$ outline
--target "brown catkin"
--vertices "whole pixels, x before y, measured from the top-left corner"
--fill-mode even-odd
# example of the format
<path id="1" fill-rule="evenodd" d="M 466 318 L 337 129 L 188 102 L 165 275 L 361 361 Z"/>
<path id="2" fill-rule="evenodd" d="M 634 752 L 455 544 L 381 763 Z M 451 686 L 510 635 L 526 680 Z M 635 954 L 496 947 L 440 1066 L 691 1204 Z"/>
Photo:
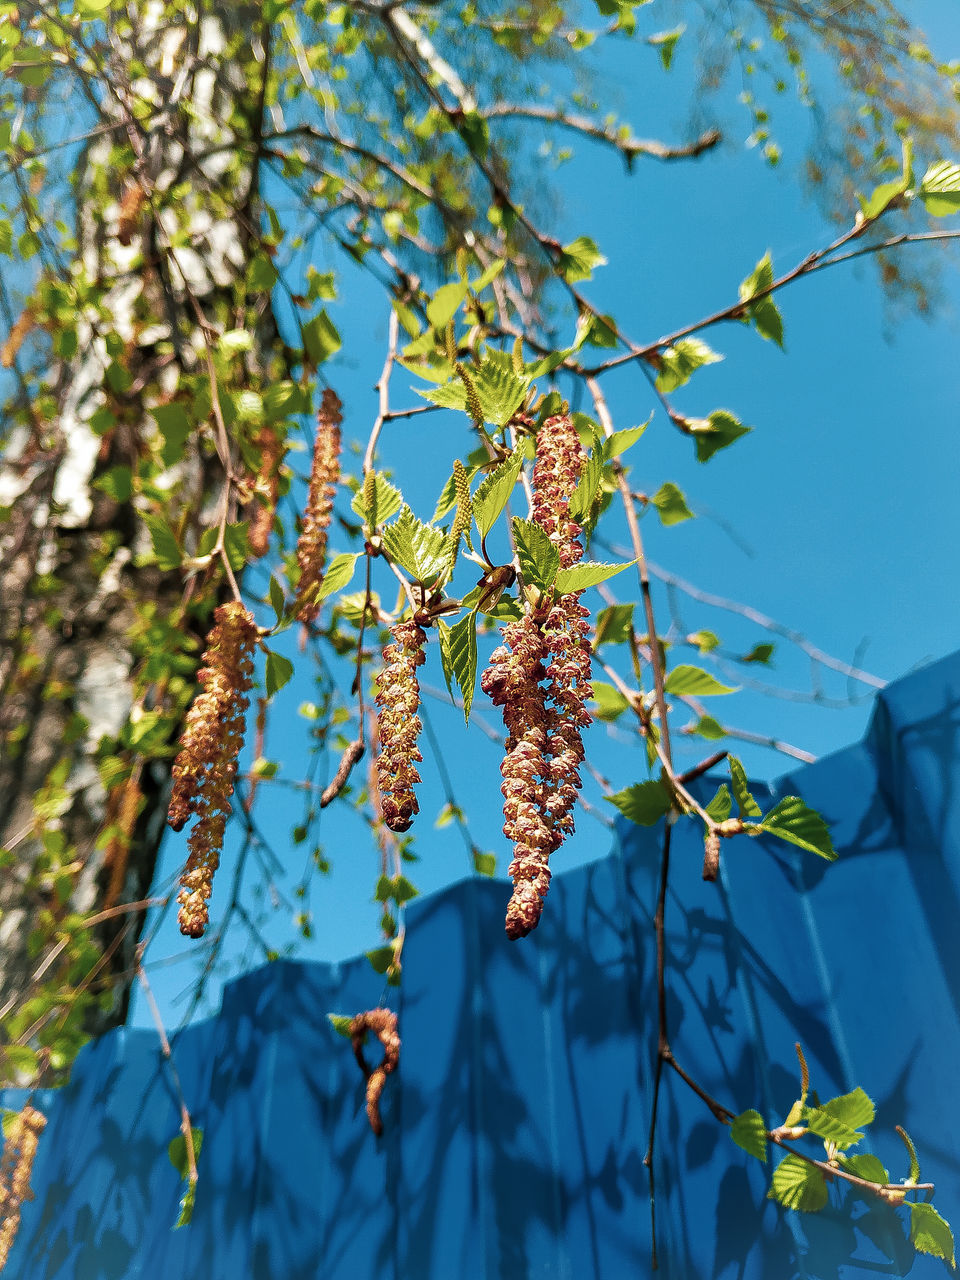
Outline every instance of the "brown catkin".
<path id="1" fill-rule="evenodd" d="M 307 501 L 296 552 L 300 573 L 296 598 L 297 618 L 304 623 L 312 622 L 320 611 L 320 603 L 316 601 L 316 592 L 323 579 L 326 558 L 327 532 L 331 521 L 335 494 L 340 477 L 342 405 L 332 388 L 324 391 L 319 412 Z"/>
<path id="2" fill-rule="evenodd" d="M 31 1198 L 30 1179 L 40 1134 L 46 1125 L 45 1115 L 27 1104 L 19 1114 L 11 1118 L 0 1161 L 0 1271 L 4 1267 L 18 1230 L 22 1204 Z"/>
<path id="3" fill-rule="evenodd" d="M 515 886 L 507 911 L 506 931 L 511 940 L 524 936 L 537 926 L 550 880 L 548 859 L 574 827 L 572 812 L 581 783 L 579 769 L 584 759 L 581 732 L 592 720 L 585 704 L 591 693 L 587 614 L 576 592 L 566 594 L 503 628 L 504 645 L 494 651 L 480 686 L 502 710 L 508 734 L 503 764 L 504 834 L 514 841 L 514 856 L 508 869 Z M 570 567 L 581 558 L 580 528 L 569 516 L 569 505 L 583 466 L 583 453 L 571 416 L 563 414 L 548 418 L 539 431 L 533 481 L 533 518 L 557 547 L 563 567 Z"/>
<path id="4" fill-rule="evenodd" d="M 420 692 L 415 669 L 425 661 L 423 650 L 427 635 L 413 620 L 397 624 L 392 629 L 393 643 L 383 650 L 384 666 L 379 675 L 376 699 L 379 709 L 377 729 L 381 749 L 376 762 L 383 819 L 388 828 L 397 833 L 408 830 L 419 809 L 413 787 L 422 780 L 414 764 L 423 760 L 416 741 L 423 726 L 418 715 Z"/>
<path id="5" fill-rule="evenodd" d="M 272 532 L 280 485 L 280 468 L 284 454 L 283 439 L 275 426 L 264 425 L 258 432 L 254 442 L 260 453 L 260 466 L 256 477 L 257 487 L 248 526 L 248 540 L 252 554 L 256 557 L 262 557 L 267 553 Z"/>
<path id="6" fill-rule="evenodd" d="M 397 1028 L 397 1014 L 390 1010 L 379 1008 L 356 1015 L 351 1021 L 350 1030 L 354 1053 L 366 1079 L 366 1110 L 371 1127 L 377 1138 L 382 1135 L 383 1127 L 379 1109 L 380 1100 L 387 1076 L 395 1070 L 398 1064 L 401 1044 Z M 367 1030 L 373 1032 L 380 1041 L 384 1049 L 384 1057 L 380 1064 L 372 1070 L 368 1068 L 363 1053 L 363 1044 Z"/>
<path id="7" fill-rule="evenodd" d="M 188 861 L 181 880 L 179 923 L 182 934 L 200 938 L 208 921 L 207 905 L 223 841 L 249 701 L 245 695 L 252 685 L 253 653 L 257 640 L 257 627 L 251 614 L 237 601 L 217 607 L 198 679 L 202 688 L 190 708 L 173 771 L 174 786 L 168 814 L 169 824 L 179 831 L 192 814 L 199 819 L 190 834 Z"/>

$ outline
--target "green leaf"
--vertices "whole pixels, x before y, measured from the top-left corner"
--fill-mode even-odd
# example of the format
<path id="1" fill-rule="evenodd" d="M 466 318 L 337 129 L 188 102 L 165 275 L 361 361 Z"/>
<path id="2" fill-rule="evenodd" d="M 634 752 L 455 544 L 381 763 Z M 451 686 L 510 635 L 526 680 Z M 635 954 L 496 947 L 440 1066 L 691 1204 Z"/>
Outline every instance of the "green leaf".
<path id="1" fill-rule="evenodd" d="M 800 1122 L 807 1127 L 810 1132 L 831 1143 L 839 1150 L 844 1150 L 862 1140 L 864 1134 L 829 1113 L 825 1107 L 813 1107 L 805 1106 L 802 1110 Z"/>
<path id="2" fill-rule="evenodd" d="M 191 1175 L 187 1155 L 186 1139 L 183 1134 L 179 1134 L 168 1144 L 168 1155 L 170 1162 L 181 1178 L 186 1179 Z M 192 1125 L 192 1142 L 195 1165 L 199 1158 L 203 1143 L 204 1130 Z"/>
<path id="3" fill-rule="evenodd" d="M 268 256 L 264 254 L 258 254 L 252 260 L 248 269 L 247 278 L 250 289 L 259 292 L 267 292 L 273 288 L 279 277 L 276 269 Z"/>
<path id="4" fill-rule="evenodd" d="M 555 587 L 562 594 L 581 591 L 605 581 L 623 570 L 632 566 L 636 561 L 619 564 L 607 564 L 599 562 L 582 561 L 569 567 L 559 569 L 555 578 Z"/>
<path id="5" fill-rule="evenodd" d="M 362 553 L 340 553 L 328 564 L 323 578 L 319 585 L 312 594 L 312 602 L 319 602 L 349 584 L 352 579 L 357 561 Z"/>
<path id="6" fill-rule="evenodd" d="M 584 460 L 577 486 L 570 500 L 569 513 L 571 518 L 581 524 L 585 523 L 589 516 L 599 493 L 603 475 L 603 445 L 599 435 L 594 435 L 595 446 L 588 457 Z"/>
<path id="7" fill-rule="evenodd" d="M 591 279 L 593 268 L 606 264 L 607 260 L 601 253 L 593 240 L 585 236 L 581 236 L 562 248 L 558 264 L 558 269 L 565 280 L 570 284 Z"/>
<path id="8" fill-rule="evenodd" d="M 799 797 L 787 796 L 763 819 L 760 825 L 764 832 L 785 840 L 831 861 L 836 859 L 837 855 L 834 849 L 827 824 L 819 813 L 807 807 Z"/>
<path id="9" fill-rule="evenodd" d="M 478 487 L 473 498 L 473 514 L 479 531 L 482 537 L 486 537 L 508 502 L 520 472 L 523 460 L 523 446 L 521 442 L 513 451 L 496 469 L 487 475 Z"/>
<path id="10" fill-rule="evenodd" d="M 383 545 L 390 557 L 417 580 L 425 585 L 431 585 L 449 567 L 449 538 L 439 529 L 434 529 L 419 521 L 408 506 L 403 506 L 397 521 L 382 530 Z"/>
<path id="11" fill-rule="evenodd" d="M 592 690 L 591 698 L 597 708 L 591 711 L 595 719 L 603 721 L 614 721 L 625 711 L 629 708 L 629 702 L 615 686 L 602 681 L 593 681 L 591 686 Z"/>
<path id="12" fill-rule="evenodd" d="M 353 1020 L 351 1016 L 328 1013 L 327 1018 L 336 1032 L 347 1039 L 351 1039 L 351 1026 Z"/>
<path id="13" fill-rule="evenodd" d="M 828 1195 L 824 1176 L 819 1169 L 803 1160 L 800 1156 L 791 1153 L 784 1158 L 774 1171 L 768 1196 L 788 1208 L 806 1212 L 820 1211 L 827 1203 Z"/>
<path id="14" fill-rule="evenodd" d="M 732 693 L 736 689 L 723 684 L 707 671 L 689 664 L 680 664 L 668 674 L 664 687 L 666 692 L 673 695 L 708 696 Z"/>
<path id="15" fill-rule="evenodd" d="M 289 682 L 293 672 L 293 663 L 285 657 L 272 651 L 267 651 L 265 675 L 267 697 L 271 698 Z"/>
<path id="16" fill-rule="evenodd" d="M 696 338 L 689 338 L 678 341 L 675 346 L 665 348 L 659 355 L 659 370 L 656 380 L 656 388 L 664 394 L 669 394 L 681 386 L 685 385 L 696 370 L 706 365 L 722 361 L 723 356 L 713 351 L 707 344 Z"/>
<path id="17" fill-rule="evenodd" d="M 228 562 L 235 573 L 239 572 L 244 568 L 250 557 L 249 534 L 247 522 L 228 523 L 224 530 L 224 549 Z"/>
<path id="18" fill-rule="evenodd" d="M 634 604 L 628 603 L 608 606 L 600 611 L 596 618 L 595 633 L 593 645 L 595 651 L 602 643 L 622 643 L 628 641 L 632 633 Z"/>
<path id="19" fill-rule="evenodd" d="M 526 397 L 531 381 L 528 376 L 517 374 L 513 369 L 510 354 L 495 350 L 488 350 L 478 369 L 472 371 L 472 377 L 483 414 L 484 421 L 503 428 L 522 405 Z"/>
<path id="20" fill-rule="evenodd" d="M 169 525 L 158 515 L 144 512 L 143 519 L 149 530 L 156 563 L 161 570 L 168 571 L 178 567 L 182 563 L 183 555 L 176 537 Z"/>
<path id="21" fill-rule="evenodd" d="M 761 817 L 762 811 L 750 792 L 744 767 L 739 759 L 731 754 L 727 756 L 730 771 L 732 790 L 737 803 L 740 817 L 744 818 Z"/>
<path id="22" fill-rule="evenodd" d="M 196 1183 L 189 1182 L 180 1201 L 178 1217 L 174 1225 L 174 1230 L 187 1225 L 191 1222 L 195 1206 L 196 1192 Z"/>
<path id="23" fill-rule="evenodd" d="M 381 473 L 376 472 L 373 479 L 371 506 L 368 511 L 364 501 L 366 485 L 362 485 L 352 499 L 351 508 L 372 531 L 390 520 L 400 509 L 403 504 L 401 492 Z"/>
<path id="24" fill-rule="evenodd" d="M 623 454 L 642 437 L 652 419 L 652 415 L 645 422 L 637 426 L 616 431 L 604 441 L 603 451 L 604 461 L 609 461 Z"/>
<path id="25" fill-rule="evenodd" d="M 742 302 L 749 302 L 759 291 L 771 287 L 774 279 L 771 256 L 768 250 L 763 258 L 759 261 L 751 274 L 745 278 L 739 287 L 739 297 Z"/>
<path id="26" fill-rule="evenodd" d="M 875 219 L 908 190 L 912 182 L 912 140 L 904 137 L 903 144 L 903 167 L 901 175 L 897 178 L 882 184 L 875 188 L 868 199 L 858 196 L 864 220 Z"/>
<path id="27" fill-rule="evenodd" d="M 312 319 L 303 325 L 303 337 L 306 354 L 314 365 L 320 365 L 336 353 L 342 345 L 339 333 L 324 308 Z"/>
<path id="28" fill-rule="evenodd" d="M 761 1115 L 756 1110 L 748 1109 L 735 1118 L 732 1122 L 730 1131 L 732 1139 L 741 1149 L 764 1163 L 767 1158 L 767 1148 L 766 1125 Z"/>
<path id="29" fill-rule="evenodd" d="M 857 1087 L 853 1091 L 830 1100 L 822 1105 L 821 1110 L 828 1115 L 838 1120 L 851 1129 L 855 1130 L 871 1123 L 875 1116 L 875 1106 L 871 1099 L 861 1088 Z"/>
<path id="30" fill-rule="evenodd" d="M 715 795 L 705 809 L 710 818 L 717 822 L 725 822 L 730 816 L 732 805 L 732 801 L 729 789 L 725 783 L 719 786 Z"/>
<path id="31" fill-rule="evenodd" d="M 955 1249 L 953 1233 L 949 1225 L 930 1204 L 911 1202 L 909 1206 L 910 1212 L 910 1240 L 917 1251 L 934 1255 L 945 1260 L 951 1267 L 955 1267 Z"/>
<path id="32" fill-rule="evenodd" d="M 682 24 L 672 30 L 655 33 L 647 38 L 648 43 L 657 48 L 664 69 L 669 70 L 671 65 L 674 52 L 677 43 L 686 29 L 685 24 Z"/>
<path id="33" fill-rule="evenodd" d="M 365 955 L 375 972 L 379 974 L 385 974 L 388 968 L 394 963 L 395 953 L 395 946 L 391 944 L 368 951 Z"/>
<path id="34" fill-rule="evenodd" d="M 715 718 L 705 714 L 699 719 L 694 727 L 693 732 L 708 740 L 719 740 L 727 736 L 726 730 Z"/>
<path id="35" fill-rule="evenodd" d="M 507 265 L 505 259 L 495 259 L 481 274 L 476 280 L 471 282 L 470 288 L 474 294 L 479 294 L 492 284 L 495 279 L 500 275 Z"/>
<path id="36" fill-rule="evenodd" d="M 701 630 L 689 635 L 688 639 L 691 643 L 696 644 L 701 654 L 707 653 L 718 647 L 720 643 L 719 637 L 711 631 L 707 630 Z"/>
<path id="37" fill-rule="evenodd" d="M 514 541 L 521 572 L 525 584 L 535 586 L 545 593 L 550 591 L 557 576 L 560 563 L 558 550 L 543 530 L 533 522 L 515 516 L 513 520 Z"/>
<path id="38" fill-rule="evenodd" d="M 922 180 L 919 190 L 919 195 L 928 213 L 937 217 L 945 217 L 960 211 L 960 165 L 949 161 L 939 161 L 928 168 Z"/>
<path id="39" fill-rule="evenodd" d="M 843 1158 L 842 1167 L 856 1176 L 881 1185 L 889 1183 L 889 1172 L 876 1156 L 866 1153 Z"/>
<path id="40" fill-rule="evenodd" d="M 126 503 L 132 495 L 132 473 L 129 466 L 118 465 L 111 468 L 93 482 L 93 487 L 105 493 L 119 503 Z"/>
<path id="41" fill-rule="evenodd" d="M 474 867 L 478 874 L 489 877 L 495 876 L 496 871 L 496 855 L 491 852 L 487 852 L 473 851 Z"/>
<path id="42" fill-rule="evenodd" d="M 769 665 L 772 656 L 775 650 L 775 645 L 772 643 L 761 643 L 754 646 L 749 652 L 738 659 L 741 663 L 757 663 L 765 665 Z"/>
<path id="43" fill-rule="evenodd" d="M 283 589 L 276 577 L 271 575 L 269 583 L 269 599 L 275 613 L 278 626 L 284 615 L 286 607 L 285 597 Z"/>
<path id="44" fill-rule="evenodd" d="M 652 780 L 627 787 L 614 795 L 603 797 L 607 802 L 615 805 L 624 816 L 638 825 L 649 826 L 655 825 L 672 807 L 672 797 L 667 787 L 660 781 Z"/>
<path id="45" fill-rule="evenodd" d="M 455 679 L 462 698 L 465 723 L 469 721 L 469 716 L 474 696 L 478 661 L 476 632 L 477 616 L 474 610 L 452 626 L 438 619 L 441 660 L 449 688 L 451 679 Z"/>
<path id="46" fill-rule="evenodd" d="M 164 441 L 161 456 L 165 466 L 172 466 L 183 457 L 186 442 L 194 430 L 183 404 L 177 400 L 167 404 L 155 406 L 149 410 Z"/>
<path id="47" fill-rule="evenodd" d="M 434 329 L 443 329 L 452 318 L 467 295 L 469 285 L 462 281 L 454 281 L 442 285 L 428 304 L 426 312 L 429 323 Z"/>
<path id="48" fill-rule="evenodd" d="M 716 410 L 709 414 L 707 418 L 697 419 L 684 419 L 685 428 L 694 438 L 696 446 L 697 460 L 702 463 L 707 462 L 716 452 L 729 446 L 742 436 L 750 432 L 752 428 L 743 426 L 735 415 L 726 410 Z"/>
<path id="49" fill-rule="evenodd" d="M 665 482 L 652 497 L 651 501 L 657 510 L 661 521 L 664 526 L 669 526 L 693 518 L 694 513 L 688 507 L 683 492 L 673 482 Z"/>

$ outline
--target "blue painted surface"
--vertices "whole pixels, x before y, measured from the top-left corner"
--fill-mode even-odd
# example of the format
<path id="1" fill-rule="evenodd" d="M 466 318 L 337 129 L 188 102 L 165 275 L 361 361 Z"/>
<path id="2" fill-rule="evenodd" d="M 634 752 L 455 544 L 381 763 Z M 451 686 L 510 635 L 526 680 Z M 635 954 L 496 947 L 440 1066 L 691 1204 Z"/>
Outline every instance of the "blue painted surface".
<path id="1" fill-rule="evenodd" d="M 181 1187 L 164 1151 L 179 1127 L 177 1107 L 152 1032 L 119 1030 L 83 1051 L 67 1089 L 37 1098 L 49 1118 L 35 1168 L 36 1201 L 28 1205 L 6 1275 L 13 1280 L 373 1280 L 609 1280 L 650 1275 L 650 1216 L 645 1151 L 656 1028 L 653 917 L 660 833 L 624 825 L 611 856 L 555 879 L 540 929 L 519 945 L 503 936 L 504 885 L 468 880 L 409 907 L 403 991 L 392 992 L 403 1038 L 400 1071 L 386 1085 L 383 1140 L 376 1142 L 364 1117 L 362 1082 L 348 1045 L 328 1025 L 327 1012 L 351 1013 L 378 1004 L 383 983 L 361 959 L 338 965 L 277 962 L 228 986 L 219 1017 L 186 1030 L 174 1044 L 177 1064 L 195 1123 L 206 1131 L 195 1217 L 187 1230 L 172 1231 Z M 952 1128 L 960 1047 L 960 655 L 899 681 L 880 696 L 865 742 L 785 778 L 776 793 L 798 793 L 830 819 L 840 857 L 834 865 L 771 842 L 739 838 L 724 845 L 721 881 L 711 886 L 700 880 L 702 846 L 691 823 L 675 831 L 667 922 L 669 1014 L 675 1055 L 718 1099 L 737 1110 L 753 1105 L 776 1124 L 798 1094 L 793 1040 L 801 1039 L 821 1098 L 862 1085 L 878 1103 L 873 1149 L 899 1178 L 907 1171 L 894 1124 L 907 1125 L 943 1213 L 960 1221 L 960 1162 Z M 697 1098 L 668 1071 L 662 1092 L 656 1167 L 661 1274 L 671 1280 L 940 1275 L 942 1264 L 909 1250 L 902 1213 L 842 1194 L 819 1216 L 787 1214 L 765 1198 L 766 1172 L 737 1149 Z"/>

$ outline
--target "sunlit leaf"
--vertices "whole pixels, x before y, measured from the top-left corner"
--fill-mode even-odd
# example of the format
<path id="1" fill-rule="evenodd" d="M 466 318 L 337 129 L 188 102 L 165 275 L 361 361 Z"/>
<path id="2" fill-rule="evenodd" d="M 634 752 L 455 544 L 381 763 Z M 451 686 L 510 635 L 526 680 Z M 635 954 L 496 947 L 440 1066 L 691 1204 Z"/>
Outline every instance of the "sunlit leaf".
<path id="1" fill-rule="evenodd" d="M 732 1121 L 730 1130 L 731 1138 L 741 1149 L 764 1163 L 767 1158 L 767 1127 L 760 1113 L 752 1109 L 748 1109 L 739 1115 Z"/>
<path id="2" fill-rule="evenodd" d="M 788 1208 L 805 1212 L 817 1212 L 827 1204 L 828 1195 L 824 1175 L 819 1169 L 805 1161 L 798 1155 L 791 1153 L 784 1158 L 774 1171 L 768 1196 Z"/>

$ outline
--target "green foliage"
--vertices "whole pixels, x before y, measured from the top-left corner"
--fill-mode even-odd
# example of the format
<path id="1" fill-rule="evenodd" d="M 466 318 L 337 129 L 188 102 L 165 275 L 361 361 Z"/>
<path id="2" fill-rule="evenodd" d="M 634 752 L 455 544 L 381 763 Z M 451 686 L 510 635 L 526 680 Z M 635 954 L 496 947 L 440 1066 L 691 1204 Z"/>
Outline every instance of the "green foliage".
<path id="1" fill-rule="evenodd" d="M 744 1151 L 765 1163 L 767 1159 L 767 1130 L 763 1118 L 756 1110 L 748 1109 L 736 1117 L 731 1123 L 731 1139 Z"/>
<path id="2" fill-rule="evenodd" d="M 828 1196 L 824 1174 L 816 1167 L 794 1154 L 786 1155 L 774 1171 L 768 1196 L 787 1208 L 807 1212 L 817 1212 L 826 1206 Z"/>
<path id="3" fill-rule="evenodd" d="M 700 697 L 734 693 L 734 688 L 723 684 L 710 673 L 701 668 L 688 664 L 679 664 L 669 674 L 665 682 L 665 690 L 668 694 Z"/>
<path id="4" fill-rule="evenodd" d="M 454 679 L 461 693 L 465 723 L 468 722 L 475 691 L 478 657 L 476 627 L 477 617 L 475 609 L 452 626 L 438 619 L 441 658 L 448 689 Z"/>
<path id="5" fill-rule="evenodd" d="M 837 857 L 827 824 L 820 814 L 806 806 L 799 797 L 788 796 L 783 798 L 771 812 L 765 816 L 760 824 L 761 830 L 832 861 Z"/>
<path id="6" fill-rule="evenodd" d="M 659 353 L 656 383 L 657 389 L 666 395 L 687 383 L 694 372 L 703 366 L 721 361 L 723 357 L 714 351 L 704 342 L 697 338 L 680 339 L 674 346 L 668 346 Z"/>
<path id="7" fill-rule="evenodd" d="M 523 581 L 545 593 L 550 591 L 558 574 L 560 563 L 559 552 L 547 535 L 536 523 L 519 517 L 514 517 L 512 525 L 517 556 Z"/>
<path id="8" fill-rule="evenodd" d="M 951 1268 L 955 1267 L 955 1248 L 953 1234 L 949 1225 L 937 1212 L 931 1204 L 913 1202 L 909 1206 L 910 1222 L 910 1240 L 917 1252 L 928 1253 L 943 1259 L 949 1264 Z"/>
<path id="9" fill-rule="evenodd" d="M 682 522 L 693 517 L 693 512 L 689 509 L 684 495 L 677 485 L 666 481 L 651 498 L 651 502 L 657 510 L 662 524 L 668 526 Z"/>
<path id="10" fill-rule="evenodd" d="M 523 447 L 519 444 L 505 460 L 483 479 L 473 496 L 473 515 L 481 537 L 486 537 L 505 507 L 515 486 L 523 461 Z"/>
<path id="11" fill-rule="evenodd" d="M 607 802 L 612 804 L 627 818 L 638 825 L 647 826 L 655 825 L 670 809 L 672 805 L 671 793 L 661 781 L 649 781 L 643 783 L 635 784 L 605 798 Z"/>

